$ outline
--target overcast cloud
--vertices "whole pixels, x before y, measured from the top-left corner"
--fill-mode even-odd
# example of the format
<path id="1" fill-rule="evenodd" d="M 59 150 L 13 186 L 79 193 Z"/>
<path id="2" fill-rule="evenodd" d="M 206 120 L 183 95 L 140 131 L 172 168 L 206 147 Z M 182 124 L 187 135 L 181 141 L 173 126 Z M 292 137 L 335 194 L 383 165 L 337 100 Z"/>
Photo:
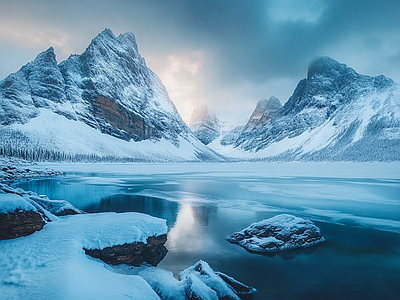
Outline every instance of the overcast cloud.
<path id="1" fill-rule="evenodd" d="M 106 27 L 112 29 L 116 35 L 129 31 L 136 35 L 140 53 L 146 59 L 148 66 L 160 76 L 182 116 L 187 122 L 194 106 L 203 103 L 216 112 L 220 119 L 232 122 L 243 121 L 250 115 L 258 100 L 275 95 L 283 102 L 287 101 L 299 81 L 306 76 L 309 62 L 317 56 L 327 55 L 354 68 L 358 73 L 370 75 L 385 75 L 400 83 L 400 0 L 278 0 L 253 1 L 235 0 L 205 0 L 201 1 L 179 0 L 90 0 L 50 1 L 46 0 L 14 1 L 0 0 L 0 79 L 18 70 L 21 66 L 34 59 L 37 54 L 51 46 L 55 48 L 58 61 L 65 60 L 71 53 L 82 53 L 93 38 Z"/>

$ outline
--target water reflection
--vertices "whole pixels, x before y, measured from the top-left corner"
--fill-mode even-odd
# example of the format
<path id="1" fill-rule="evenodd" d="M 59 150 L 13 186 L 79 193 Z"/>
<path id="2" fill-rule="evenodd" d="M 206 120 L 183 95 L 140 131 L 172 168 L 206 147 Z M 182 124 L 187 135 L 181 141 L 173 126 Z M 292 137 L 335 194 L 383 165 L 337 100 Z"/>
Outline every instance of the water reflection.
<path id="1" fill-rule="evenodd" d="M 170 229 L 167 245 L 169 252 L 159 266 L 176 274 L 201 259 L 205 260 L 216 270 L 224 272 L 245 283 L 252 285 L 259 290 L 253 299 L 343 299 L 397 299 L 400 292 L 400 241 L 399 228 L 400 186 L 398 181 L 383 180 L 285 177 L 276 178 L 248 176 L 210 178 L 209 174 L 194 173 L 180 174 L 156 174 L 146 177 L 142 174 L 122 177 L 108 175 L 86 178 L 73 175 L 58 178 L 35 180 L 18 185 L 22 188 L 49 195 L 51 199 L 66 199 L 76 206 L 89 212 L 122 211 L 140 212 L 166 219 Z M 252 254 L 241 247 L 227 242 L 225 238 L 228 234 L 241 230 L 253 223 L 280 213 L 290 213 L 300 217 L 311 218 L 320 229 L 326 241 L 317 247 L 304 250 L 270 257 Z M 376 230 L 371 228 L 385 228 L 396 233 Z"/>
<path id="2" fill-rule="evenodd" d="M 83 208 L 83 210 L 90 213 L 107 212 L 116 212 L 120 213 L 125 212 L 137 212 L 144 213 L 167 220 L 168 227 L 171 227 L 174 223 L 178 214 L 178 203 L 154 197 L 134 195 L 124 194 L 116 194 L 102 198 L 100 202 L 92 204 Z"/>
<path id="3" fill-rule="evenodd" d="M 110 184 L 110 180 L 101 182 L 101 177 L 93 177 L 83 178 L 79 176 L 59 176 L 61 177 L 47 178 L 43 178 L 31 180 L 25 180 L 16 182 L 11 186 L 21 188 L 28 191 L 33 191 L 41 195 L 47 195 L 50 199 L 59 200 L 66 200 L 76 207 L 83 210 L 86 207 L 93 204 L 98 204 L 102 198 L 114 193 L 118 193 L 119 187 L 115 184 Z M 92 179 L 98 180 L 95 182 L 85 182 Z"/>
<path id="4" fill-rule="evenodd" d="M 194 213 L 191 204 L 187 203 L 181 206 L 177 216 L 176 221 L 170 231 L 168 235 L 168 247 L 171 251 L 171 249 L 178 249 L 178 248 L 182 251 L 189 251 L 202 248 L 202 243 L 198 236 L 199 232 L 198 230 L 194 230 L 195 222 L 196 222 Z"/>

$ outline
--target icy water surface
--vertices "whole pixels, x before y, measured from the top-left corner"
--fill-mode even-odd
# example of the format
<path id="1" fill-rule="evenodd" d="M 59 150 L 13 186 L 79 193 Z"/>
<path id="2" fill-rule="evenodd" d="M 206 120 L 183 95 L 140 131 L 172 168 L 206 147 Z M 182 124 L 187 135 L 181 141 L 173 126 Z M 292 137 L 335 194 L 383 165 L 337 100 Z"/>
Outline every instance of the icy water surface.
<path id="1" fill-rule="evenodd" d="M 223 272 L 259 290 L 253 299 L 400 299 L 400 165 L 384 164 L 229 164 L 136 165 L 121 166 L 111 165 L 59 166 L 58 169 L 70 170 L 65 176 L 20 182 L 16 185 L 25 189 L 48 195 L 52 199 L 66 199 L 79 208 L 89 212 L 114 212 L 137 211 L 166 219 L 169 229 L 167 247 L 169 252 L 159 266 L 177 274 L 200 259 L 207 261 L 213 269 Z M 252 254 L 237 245 L 231 244 L 224 240 L 227 235 L 260 220 L 274 216 L 282 212 L 313 220 L 327 241 L 314 248 L 271 256 Z"/>

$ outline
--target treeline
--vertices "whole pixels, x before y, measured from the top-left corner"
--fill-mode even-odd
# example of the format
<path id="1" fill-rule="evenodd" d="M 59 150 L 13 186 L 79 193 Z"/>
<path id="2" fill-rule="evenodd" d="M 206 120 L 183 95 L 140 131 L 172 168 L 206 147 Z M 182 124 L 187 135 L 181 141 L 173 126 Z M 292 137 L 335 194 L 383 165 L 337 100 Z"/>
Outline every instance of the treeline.
<path id="1" fill-rule="evenodd" d="M 30 161 L 41 162 L 116 162 L 120 163 L 129 162 L 147 162 L 148 159 L 137 157 L 100 156 L 95 154 L 78 154 L 68 153 L 61 151 L 43 148 L 38 144 L 33 142 L 24 134 L 18 130 L 7 128 L 0 128 L 0 156 L 2 156 L 18 158 Z"/>

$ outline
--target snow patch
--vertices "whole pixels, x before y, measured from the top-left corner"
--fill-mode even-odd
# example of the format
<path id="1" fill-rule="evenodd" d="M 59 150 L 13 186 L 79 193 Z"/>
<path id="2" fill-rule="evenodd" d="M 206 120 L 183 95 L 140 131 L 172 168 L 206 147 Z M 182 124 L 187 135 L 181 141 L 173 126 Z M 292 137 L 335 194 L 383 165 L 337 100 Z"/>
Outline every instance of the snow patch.
<path id="1" fill-rule="evenodd" d="M 32 205 L 24 198 L 18 195 L 14 194 L 0 194 L 0 213 L 4 213 L 5 214 L 10 212 L 19 211 L 32 211 L 37 212 L 36 208 Z"/>
<path id="2" fill-rule="evenodd" d="M 0 241 L 0 299 L 59 299 L 63 300 L 76 299 L 128 299 L 159 300 L 158 296 L 146 282 L 140 276 L 126 276 L 112 272 L 105 268 L 104 264 L 85 255 L 83 248 L 102 248 L 115 245 L 136 242 L 146 242 L 147 237 L 164 234 L 168 231 L 164 220 L 137 213 L 126 213 L 122 214 L 110 213 L 103 214 L 83 215 L 76 215 L 59 218 L 47 224 L 45 228 L 33 235 L 17 239 Z"/>

